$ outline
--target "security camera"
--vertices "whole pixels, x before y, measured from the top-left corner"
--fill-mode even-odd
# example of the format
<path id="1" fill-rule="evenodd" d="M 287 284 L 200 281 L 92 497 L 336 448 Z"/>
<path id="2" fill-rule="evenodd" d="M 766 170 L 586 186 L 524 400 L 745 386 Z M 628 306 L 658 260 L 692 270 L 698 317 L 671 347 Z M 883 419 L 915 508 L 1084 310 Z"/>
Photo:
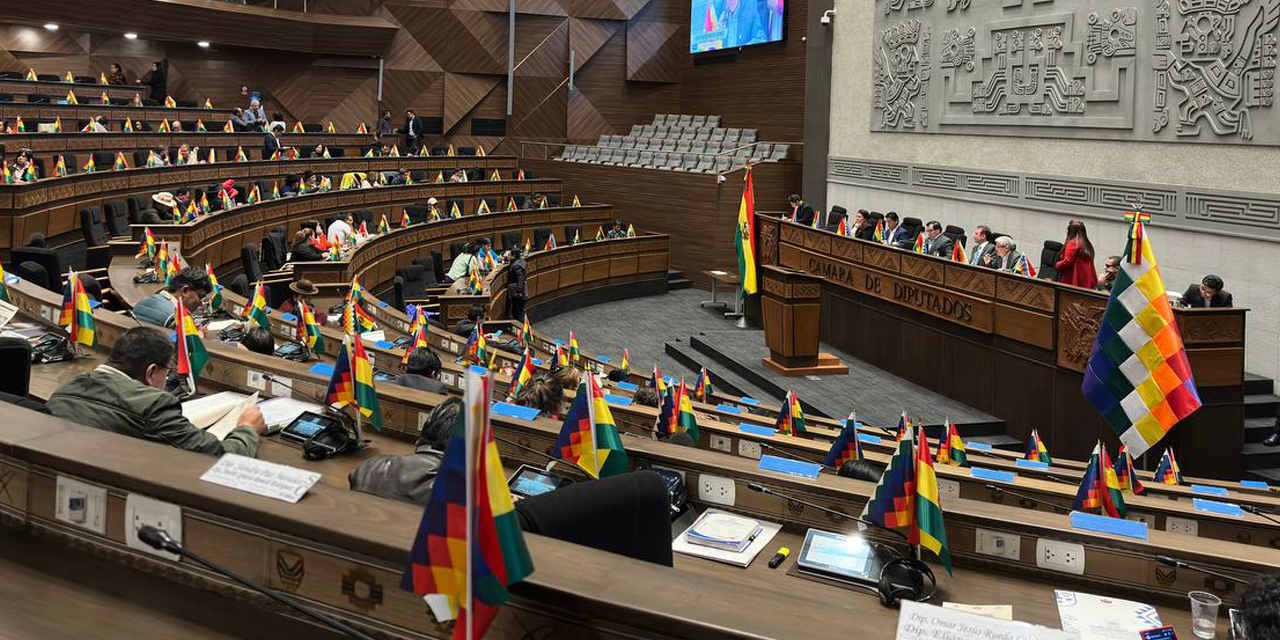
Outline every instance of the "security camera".
<path id="1" fill-rule="evenodd" d="M 836 14 L 836 9 L 831 9 L 824 12 L 820 19 L 820 24 L 827 25 L 831 24 L 833 18 Z"/>

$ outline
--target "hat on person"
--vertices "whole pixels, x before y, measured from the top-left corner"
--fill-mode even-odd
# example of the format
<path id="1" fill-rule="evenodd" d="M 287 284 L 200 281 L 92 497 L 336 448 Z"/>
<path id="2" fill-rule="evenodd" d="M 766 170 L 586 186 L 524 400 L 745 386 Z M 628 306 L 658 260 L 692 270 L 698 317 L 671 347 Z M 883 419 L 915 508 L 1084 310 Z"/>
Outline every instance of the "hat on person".
<path id="1" fill-rule="evenodd" d="M 152 196 L 153 201 L 164 206 L 171 208 L 175 207 L 177 203 L 173 194 L 167 191 L 157 193 Z"/>
<path id="2" fill-rule="evenodd" d="M 289 288 L 292 292 L 303 295 L 314 296 L 320 294 L 318 289 L 309 279 L 299 279 L 298 281 L 290 283 Z"/>
<path id="3" fill-rule="evenodd" d="M 439 202 L 438 201 L 435 197 L 432 197 L 427 200 L 428 205 L 435 205 Z"/>

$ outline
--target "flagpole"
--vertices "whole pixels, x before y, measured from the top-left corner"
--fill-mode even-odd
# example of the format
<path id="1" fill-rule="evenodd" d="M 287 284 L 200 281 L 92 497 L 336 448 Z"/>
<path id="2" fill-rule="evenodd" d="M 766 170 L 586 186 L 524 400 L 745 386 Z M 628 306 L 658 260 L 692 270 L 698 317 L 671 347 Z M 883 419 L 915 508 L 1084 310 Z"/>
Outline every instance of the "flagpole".
<path id="1" fill-rule="evenodd" d="M 464 543 L 465 547 L 465 614 L 466 620 L 465 636 L 467 640 L 473 640 L 474 618 L 475 613 L 473 605 L 473 553 L 475 480 L 476 431 L 479 427 L 471 413 L 477 393 L 471 388 L 476 380 L 475 373 L 469 370 L 465 375 L 466 388 L 463 390 L 467 401 L 463 409 L 468 412 L 468 418 L 465 423 L 466 437 L 466 480 L 465 513 L 466 523 Z"/>

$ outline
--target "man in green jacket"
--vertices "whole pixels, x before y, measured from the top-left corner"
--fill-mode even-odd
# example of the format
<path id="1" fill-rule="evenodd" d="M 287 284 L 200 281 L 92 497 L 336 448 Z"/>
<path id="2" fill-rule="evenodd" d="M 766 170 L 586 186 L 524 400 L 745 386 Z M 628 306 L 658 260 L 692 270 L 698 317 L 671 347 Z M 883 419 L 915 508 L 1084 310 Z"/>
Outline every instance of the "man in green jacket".
<path id="1" fill-rule="evenodd" d="M 93 371 L 76 376 L 56 390 L 47 403 L 47 407 L 54 415 L 80 424 L 211 455 L 230 453 L 256 457 L 260 436 L 265 430 L 264 418 L 257 406 L 249 407 L 239 417 L 236 428 L 222 440 L 194 426 L 182 413 L 181 402 L 164 390 L 168 369 L 174 355 L 173 344 L 166 332 L 154 327 L 138 326 L 127 331 L 115 344 L 107 362 Z"/>

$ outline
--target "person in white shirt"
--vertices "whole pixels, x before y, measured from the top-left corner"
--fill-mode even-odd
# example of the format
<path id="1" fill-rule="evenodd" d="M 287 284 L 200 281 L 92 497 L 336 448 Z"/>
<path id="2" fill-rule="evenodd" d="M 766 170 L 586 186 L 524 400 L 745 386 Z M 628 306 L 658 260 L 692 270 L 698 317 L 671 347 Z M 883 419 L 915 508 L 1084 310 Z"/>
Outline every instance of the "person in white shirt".
<path id="1" fill-rule="evenodd" d="M 475 246 L 469 242 L 463 248 L 460 254 L 455 257 L 446 275 L 447 282 L 454 282 L 467 276 L 471 267 L 471 263 L 475 254 Z"/>
<path id="2" fill-rule="evenodd" d="M 991 232 L 990 228 L 984 225 L 979 225 L 974 230 L 971 244 L 972 248 L 969 257 L 969 264 L 976 266 L 990 266 L 996 262 L 995 245 L 990 239 Z"/>
<path id="3" fill-rule="evenodd" d="M 354 233 L 354 217 L 352 213 L 346 213 L 345 217 L 334 221 L 329 227 L 327 231 L 327 236 L 330 244 L 337 245 L 345 244 L 349 243 Z"/>

